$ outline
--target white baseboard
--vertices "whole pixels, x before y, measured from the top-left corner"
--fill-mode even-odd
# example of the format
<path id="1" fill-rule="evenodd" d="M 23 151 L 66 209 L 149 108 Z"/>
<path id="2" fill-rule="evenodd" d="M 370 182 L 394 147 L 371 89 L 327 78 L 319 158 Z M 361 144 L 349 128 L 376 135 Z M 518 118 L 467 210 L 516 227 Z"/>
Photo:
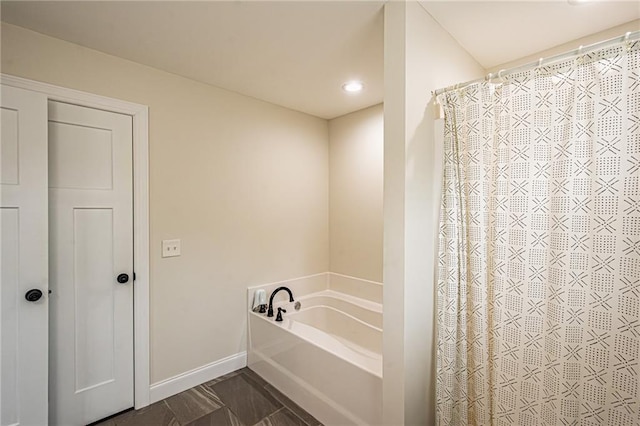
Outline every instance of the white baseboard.
<path id="1" fill-rule="evenodd" d="M 243 352 L 224 358 L 203 366 L 153 384 L 150 387 L 150 403 L 156 402 L 226 374 L 247 366 L 247 352 Z"/>

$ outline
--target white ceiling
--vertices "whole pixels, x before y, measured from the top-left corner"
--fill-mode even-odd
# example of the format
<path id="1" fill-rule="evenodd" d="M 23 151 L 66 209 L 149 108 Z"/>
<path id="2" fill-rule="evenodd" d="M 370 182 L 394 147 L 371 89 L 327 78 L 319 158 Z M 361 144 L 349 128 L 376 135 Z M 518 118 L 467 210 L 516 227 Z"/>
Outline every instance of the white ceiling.
<path id="1" fill-rule="evenodd" d="M 332 118 L 382 102 L 383 94 L 383 1 L 323 2 L 223 1 L 138 1 L 134 2 L 80 1 L 6 2 L 1 3 L 3 21 L 117 56 L 324 118 Z M 343 92 L 341 87 L 344 82 L 355 78 L 364 82 L 365 90 L 356 96 Z"/>
<path id="2" fill-rule="evenodd" d="M 71 42 L 323 118 L 333 118 L 383 101 L 383 0 L 334 1 L 11 1 L 1 0 L 1 16 L 4 21 Z M 425 1 L 419 3 L 486 69 L 640 18 L 640 1 L 594 1 L 574 7 L 566 1 Z M 340 86 L 349 79 L 359 79 L 365 83 L 365 91 L 357 95 L 345 94 Z"/>
<path id="3" fill-rule="evenodd" d="M 486 69 L 490 69 L 502 64 L 623 24 L 640 18 L 640 1 L 589 1 L 582 3 L 575 1 L 443 1 L 423 1 L 421 5 Z"/>

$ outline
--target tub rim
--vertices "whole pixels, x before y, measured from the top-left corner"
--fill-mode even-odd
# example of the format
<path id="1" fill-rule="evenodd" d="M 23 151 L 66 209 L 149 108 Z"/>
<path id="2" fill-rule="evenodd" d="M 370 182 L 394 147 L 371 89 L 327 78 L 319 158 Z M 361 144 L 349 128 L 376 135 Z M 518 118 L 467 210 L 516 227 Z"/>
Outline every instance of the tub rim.
<path id="1" fill-rule="evenodd" d="M 257 313 L 249 310 L 250 314 L 270 325 L 277 328 L 329 353 L 354 366 L 368 373 L 380 378 L 383 378 L 383 353 L 378 354 L 372 351 L 368 351 L 376 355 L 375 357 L 371 357 L 358 352 L 343 343 L 335 337 L 324 331 L 299 321 L 292 320 L 285 316 L 282 322 L 277 322 L 273 319 L 266 317 L 266 315 Z M 295 323 L 299 326 L 295 328 L 309 329 L 313 330 L 311 334 L 321 333 L 321 334 L 349 352 L 350 354 L 354 354 L 356 358 L 366 358 L 374 360 L 379 364 L 379 369 L 370 368 L 366 365 L 361 365 L 333 348 L 327 347 L 312 339 L 307 335 L 296 330 L 291 329 Z"/>
<path id="2" fill-rule="evenodd" d="M 295 316 L 292 320 L 291 317 L 304 312 L 310 310 L 318 308 L 326 308 L 332 310 L 348 317 L 365 326 L 381 333 L 383 332 L 383 329 L 375 326 L 352 315 L 341 310 L 328 305 L 315 305 L 304 308 L 304 305 L 300 310 L 291 312 L 287 311 L 287 315 L 282 318 L 290 318 L 290 320 L 295 321 Z M 291 302 L 287 303 L 291 305 Z M 300 320 L 296 322 L 301 322 Z"/>

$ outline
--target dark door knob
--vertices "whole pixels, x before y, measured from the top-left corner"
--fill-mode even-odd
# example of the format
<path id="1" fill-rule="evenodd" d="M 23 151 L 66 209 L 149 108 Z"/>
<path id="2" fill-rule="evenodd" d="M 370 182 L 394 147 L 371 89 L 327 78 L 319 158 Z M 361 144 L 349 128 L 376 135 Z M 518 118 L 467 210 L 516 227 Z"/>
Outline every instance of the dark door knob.
<path id="1" fill-rule="evenodd" d="M 127 283 L 129 281 L 129 277 L 128 274 L 124 273 L 117 275 L 117 282 L 121 284 Z"/>
<path id="2" fill-rule="evenodd" d="M 42 296 L 43 294 L 41 290 L 37 289 L 32 289 L 27 291 L 25 295 L 25 299 L 30 302 L 35 302 L 39 300 Z"/>

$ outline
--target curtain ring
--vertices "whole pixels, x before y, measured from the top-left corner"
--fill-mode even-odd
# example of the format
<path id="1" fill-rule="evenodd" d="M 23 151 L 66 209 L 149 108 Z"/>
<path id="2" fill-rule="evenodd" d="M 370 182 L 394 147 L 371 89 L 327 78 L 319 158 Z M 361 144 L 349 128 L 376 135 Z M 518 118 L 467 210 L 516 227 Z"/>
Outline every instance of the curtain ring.
<path id="1" fill-rule="evenodd" d="M 542 68 L 541 70 L 544 57 L 540 57 L 537 63 L 537 65 L 534 70 L 534 71 L 536 75 L 540 75 L 542 72 Z"/>
<path id="2" fill-rule="evenodd" d="M 625 48 L 627 52 L 630 52 L 631 48 L 631 44 L 629 40 L 631 33 L 632 32 L 626 32 L 624 37 L 623 41 L 625 44 Z"/>
<path id="3" fill-rule="evenodd" d="M 501 83 L 505 83 L 505 81 L 502 75 L 502 73 L 506 71 L 505 69 L 502 69 L 498 71 L 498 78 L 500 79 Z"/>
<path id="4" fill-rule="evenodd" d="M 583 56 L 582 58 L 583 52 L 583 45 L 581 45 L 578 47 L 576 59 L 575 60 L 575 64 L 582 64 L 583 62 Z"/>

